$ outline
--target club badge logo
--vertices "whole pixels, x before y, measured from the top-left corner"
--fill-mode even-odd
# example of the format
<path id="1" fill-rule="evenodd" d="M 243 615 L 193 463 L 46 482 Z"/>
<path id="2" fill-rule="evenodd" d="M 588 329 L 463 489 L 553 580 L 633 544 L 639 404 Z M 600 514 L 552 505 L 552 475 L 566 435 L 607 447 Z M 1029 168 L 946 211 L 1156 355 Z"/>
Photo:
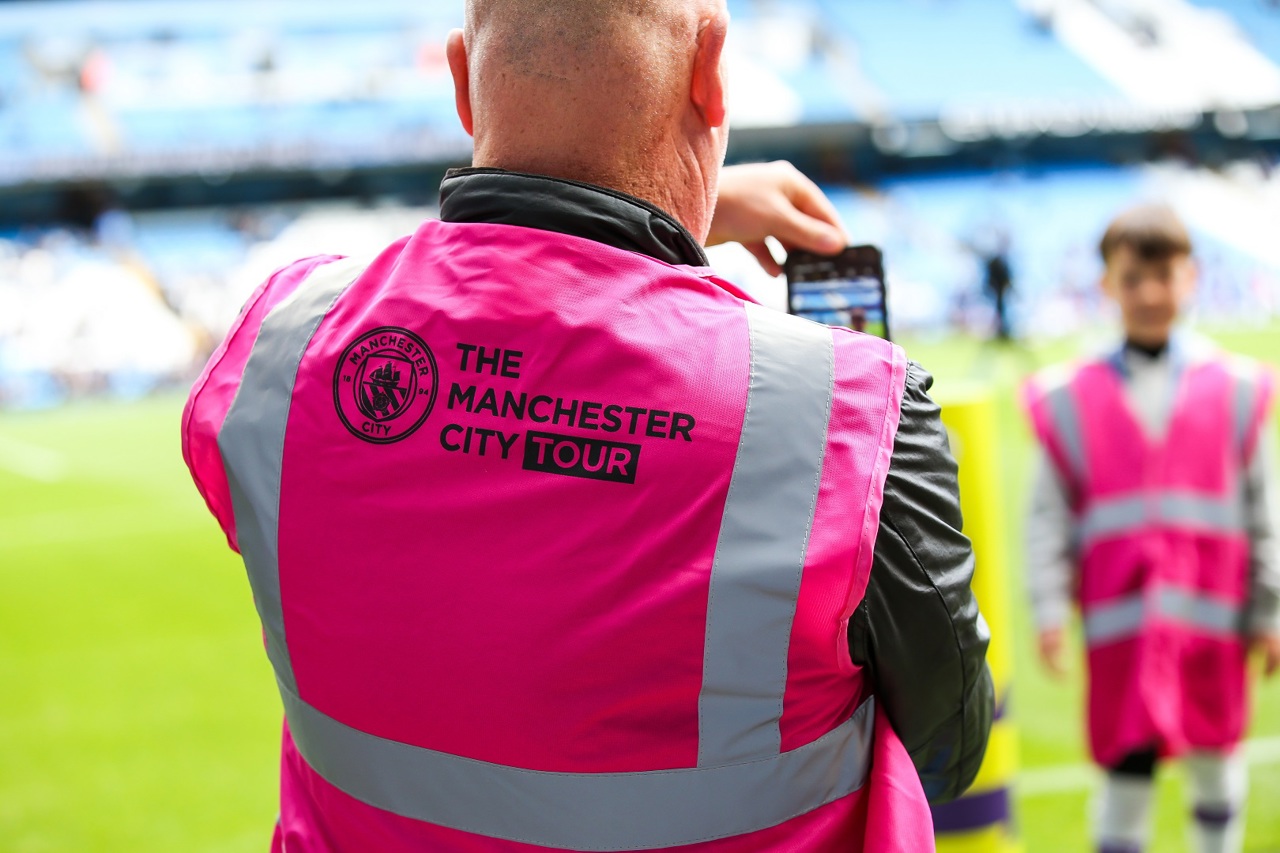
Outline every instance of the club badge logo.
<path id="1" fill-rule="evenodd" d="M 407 438 L 425 422 L 434 405 L 438 390 L 438 373 L 433 353 L 420 337 L 401 327 L 381 327 L 359 337 L 344 350 L 334 374 L 334 403 L 342 423 L 353 435 L 371 443 L 390 444 Z"/>

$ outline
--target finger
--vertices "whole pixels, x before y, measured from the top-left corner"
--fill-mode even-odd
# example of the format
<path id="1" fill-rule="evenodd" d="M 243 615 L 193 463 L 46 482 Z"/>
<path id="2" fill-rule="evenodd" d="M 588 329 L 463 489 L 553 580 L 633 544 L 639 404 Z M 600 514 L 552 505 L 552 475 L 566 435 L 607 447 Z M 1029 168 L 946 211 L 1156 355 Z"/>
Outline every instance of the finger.
<path id="1" fill-rule="evenodd" d="M 789 186 L 789 198 L 798 210 L 833 227 L 841 234 L 842 246 L 848 243 L 847 235 L 845 231 L 838 211 L 823 191 L 809 178 L 797 170 L 793 170 L 793 179 Z"/>
<path id="2" fill-rule="evenodd" d="M 837 254 L 847 245 L 847 239 L 840 229 L 820 219 L 814 217 L 795 208 L 783 211 L 772 234 L 789 251 L 796 248 L 829 255 Z"/>
<path id="3" fill-rule="evenodd" d="M 782 268 L 764 241 L 742 244 L 756 259 L 765 272 L 775 277 L 782 273 Z"/>

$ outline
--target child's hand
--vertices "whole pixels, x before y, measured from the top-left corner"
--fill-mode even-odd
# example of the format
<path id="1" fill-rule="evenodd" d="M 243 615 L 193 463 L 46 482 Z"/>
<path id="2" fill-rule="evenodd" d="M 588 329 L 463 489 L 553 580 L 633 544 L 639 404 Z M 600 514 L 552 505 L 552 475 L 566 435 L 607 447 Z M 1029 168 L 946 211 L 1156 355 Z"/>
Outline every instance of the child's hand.
<path id="1" fill-rule="evenodd" d="M 1041 659 L 1045 667 L 1054 678 L 1061 679 L 1065 678 L 1068 672 L 1064 662 L 1066 641 L 1064 628 L 1059 627 L 1040 631 L 1039 637 L 1039 650 Z"/>
<path id="2" fill-rule="evenodd" d="M 1252 645 L 1254 650 L 1263 658 L 1265 675 L 1269 678 L 1280 672 L 1280 633 L 1260 634 L 1254 638 Z"/>

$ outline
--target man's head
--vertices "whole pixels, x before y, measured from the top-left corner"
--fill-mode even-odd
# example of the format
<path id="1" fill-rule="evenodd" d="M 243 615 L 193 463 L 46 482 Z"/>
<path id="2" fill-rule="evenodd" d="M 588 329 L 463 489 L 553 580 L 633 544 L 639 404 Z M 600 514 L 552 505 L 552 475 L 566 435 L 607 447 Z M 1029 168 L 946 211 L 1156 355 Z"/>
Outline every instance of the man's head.
<path id="1" fill-rule="evenodd" d="M 1188 231 L 1172 209 L 1163 205 L 1143 205 L 1124 212 L 1111 223 L 1102 240 L 1100 249 L 1106 266 L 1102 282 L 1104 292 L 1119 304 L 1127 338 L 1138 345 L 1156 347 L 1167 343 L 1178 316 L 1194 292 L 1197 278 L 1197 267 L 1191 256 L 1192 248 Z"/>
<path id="2" fill-rule="evenodd" d="M 705 238 L 714 208 L 716 187 L 727 140 L 722 59 L 728 24 L 725 0 L 467 0 L 466 30 L 451 33 L 448 48 L 460 118 L 475 140 L 475 165 L 536 173 L 594 183 L 640 196 L 673 214 L 700 239 Z"/>

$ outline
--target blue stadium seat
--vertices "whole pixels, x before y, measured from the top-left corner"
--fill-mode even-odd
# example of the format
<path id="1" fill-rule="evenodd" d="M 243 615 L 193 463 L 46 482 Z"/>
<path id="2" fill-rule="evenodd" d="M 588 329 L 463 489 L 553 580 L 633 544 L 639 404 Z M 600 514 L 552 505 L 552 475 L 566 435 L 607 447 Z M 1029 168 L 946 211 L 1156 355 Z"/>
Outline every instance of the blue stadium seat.
<path id="1" fill-rule="evenodd" d="M 1017 101 L 1106 98 L 1118 94 L 1111 85 L 1049 33 L 1037 29 L 1031 19 L 1016 7 L 1012 0 L 820 0 L 829 20 L 851 39 L 864 72 L 887 97 L 893 112 L 908 119 L 935 116 L 946 104 L 958 99 L 1010 100 Z"/>

